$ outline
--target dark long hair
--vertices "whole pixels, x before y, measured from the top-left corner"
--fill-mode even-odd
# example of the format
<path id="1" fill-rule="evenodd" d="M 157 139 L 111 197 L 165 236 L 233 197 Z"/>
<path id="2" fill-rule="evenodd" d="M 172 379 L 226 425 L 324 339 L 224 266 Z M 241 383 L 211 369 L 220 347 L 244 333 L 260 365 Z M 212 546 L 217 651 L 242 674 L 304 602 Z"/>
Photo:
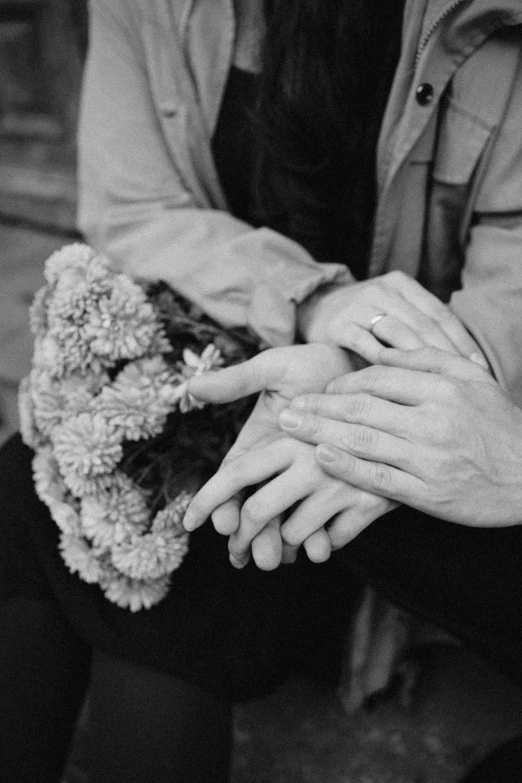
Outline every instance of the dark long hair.
<path id="1" fill-rule="evenodd" d="M 263 55 L 263 64 L 254 124 L 258 152 L 254 178 L 260 221 L 298 240 L 319 260 L 344 261 L 361 277 L 368 250 L 375 196 L 375 150 L 379 126 L 398 51 L 403 0 L 265 0 L 267 27 Z"/>

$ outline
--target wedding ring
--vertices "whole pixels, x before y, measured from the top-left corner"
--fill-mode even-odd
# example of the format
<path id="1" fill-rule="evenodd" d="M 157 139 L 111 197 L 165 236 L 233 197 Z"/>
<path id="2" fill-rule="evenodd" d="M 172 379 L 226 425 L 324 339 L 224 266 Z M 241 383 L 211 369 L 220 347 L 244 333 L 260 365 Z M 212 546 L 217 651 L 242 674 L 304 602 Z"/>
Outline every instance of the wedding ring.
<path id="1" fill-rule="evenodd" d="M 378 314 L 372 318 L 370 322 L 369 331 L 372 332 L 375 325 L 377 323 L 387 314 L 384 313 L 380 313 L 382 314 Z"/>

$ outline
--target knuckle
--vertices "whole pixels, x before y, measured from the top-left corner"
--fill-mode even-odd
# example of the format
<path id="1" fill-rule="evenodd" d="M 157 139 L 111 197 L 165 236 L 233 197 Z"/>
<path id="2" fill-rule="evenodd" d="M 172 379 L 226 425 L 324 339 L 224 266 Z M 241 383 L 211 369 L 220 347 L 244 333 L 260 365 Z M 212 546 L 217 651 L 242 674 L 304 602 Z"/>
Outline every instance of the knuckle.
<path id="1" fill-rule="evenodd" d="M 380 384 L 386 382 L 387 372 L 387 368 L 381 365 L 374 365 L 366 369 L 366 375 L 367 389 L 370 394 L 374 392 Z"/>
<path id="2" fill-rule="evenodd" d="M 372 410 L 373 404 L 372 399 L 369 395 L 361 394 L 353 395 L 346 400 L 344 407 L 344 417 L 346 421 L 350 421 L 354 418 L 364 418 L 370 415 Z"/>
<path id="3" fill-rule="evenodd" d="M 300 533 L 298 527 L 293 525 L 283 525 L 281 529 L 281 537 L 284 543 L 292 547 L 297 547 L 301 545 L 304 539 Z"/>
<path id="4" fill-rule="evenodd" d="M 371 469 L 372 482 L 376 489 L 383 491 L 389 490 L 392 484 L 392 473 L 387 465 L 380 463 L 375 463 Z"/>
<path id="5" fill-rule="evenodd" d="M 318 416 L 314 415 L 304 415 L 303 420 L 302 431 L 308 435 L 314 437 L 319 437 L 322 433 L 323 429 L 323 425 L 321 420 Z"/>
<path id="6" fill-rule="evenodd" d="M 377 433 L 369 428 L 362 426 L 353 426 L 348 432 L 343 435 L 342 440 L 343 445 L 350 450 L 359 455 L 367 455 L 373 453 L 376 447 Z"/>
<path id="7" fill-rule="evenodd" d="M 220 471 L 222 473 L 235 483 L 236 481 L 240 480 L 244 473 L 244 468 L 243 459 L 239 456 L 237 456 L 222 464 Z"/>
<path id="8" fill-rule="evenodd" d="M 256 527 L 264 521 L 266 516 L 266 505 L 258 500 L 254 497 L 247 500 L 244 504 L 241 510 L 241 521 L 249 526 L 251 525 Z"/>
<path id="9" fill-rule="evenodd" d="M 449 308 L 437 299 L 433 303 L 433 316 L 438 323 L 445 324 L 451 324 L 460 323 L 458 318 L 453 314 Z"/>

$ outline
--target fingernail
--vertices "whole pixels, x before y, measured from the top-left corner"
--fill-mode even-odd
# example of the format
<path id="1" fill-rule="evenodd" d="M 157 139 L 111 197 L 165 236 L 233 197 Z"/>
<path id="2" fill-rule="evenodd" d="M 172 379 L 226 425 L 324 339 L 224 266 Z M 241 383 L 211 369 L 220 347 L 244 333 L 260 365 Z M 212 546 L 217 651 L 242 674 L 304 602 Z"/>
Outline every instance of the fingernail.
<path id="1" fill-rule="evenodd" d="M 470 360 L 473 362 L 478 364 L 486 369 L 488 369 L 488 365 L 486 360 L 483 356 L 483 355 L 477 352 L 472 354 L 471 353 Z"/>
<path id="2" fill-rule="evenodd" d="M 234 555 L 229 555 L 229 558 L 230 562 L 234 568 L 238 569 L 242 569 L 244 567 L 245 563 L 240 561 L 233 556 Z"/>
<path id="3" fill-rule="evenodd" d="M 287 408 L 285 408 L 281 413 L 279 417 L 279 422 L 283 428 L 294 429 L 298 428 L 302 422 L 302 416 L 298 414 Z"/>
<path id="4" fill-rule="evenodd" d="M 337 460 L 338 456 L 337 450 L 336 450 L 329 446 L 324 444 L 320 444 L 316 449 L 316 454 L 319 461 L 327 463 L 331 463 Z"/>
<path id="5" fill-rule="evenodd" d="M 305 400 L 302 398 L 297 397 L 292 400 L 290 404 L 291 408 L 300 410 L 304 410 L 305 408 Z"/>

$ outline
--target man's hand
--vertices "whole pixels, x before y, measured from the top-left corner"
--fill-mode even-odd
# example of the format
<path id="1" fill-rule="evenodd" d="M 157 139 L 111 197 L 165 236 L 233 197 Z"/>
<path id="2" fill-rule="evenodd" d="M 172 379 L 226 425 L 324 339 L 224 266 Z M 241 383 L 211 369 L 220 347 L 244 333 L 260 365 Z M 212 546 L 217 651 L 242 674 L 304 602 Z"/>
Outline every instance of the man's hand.
<path id="1" fill-rule="evenodd" d="M 475 363 L 433 348 L 408 352 L 382 348 L 380 358 L 383 366 L 375 366 L 339 378 L 327 387 L 327 394 L 298 397 L 291 403 L 290 410 L 299 418 L 290 423 L 287 411 L 280 414 L 281 426 L 288 434 L 317 445 L 316 458 L 325 471 L 366 491 L 394 499 L 445 520 L 472 526 L 502 526 L 522 522 L 522 410 L 515 406 L 489 374 Z"/>

